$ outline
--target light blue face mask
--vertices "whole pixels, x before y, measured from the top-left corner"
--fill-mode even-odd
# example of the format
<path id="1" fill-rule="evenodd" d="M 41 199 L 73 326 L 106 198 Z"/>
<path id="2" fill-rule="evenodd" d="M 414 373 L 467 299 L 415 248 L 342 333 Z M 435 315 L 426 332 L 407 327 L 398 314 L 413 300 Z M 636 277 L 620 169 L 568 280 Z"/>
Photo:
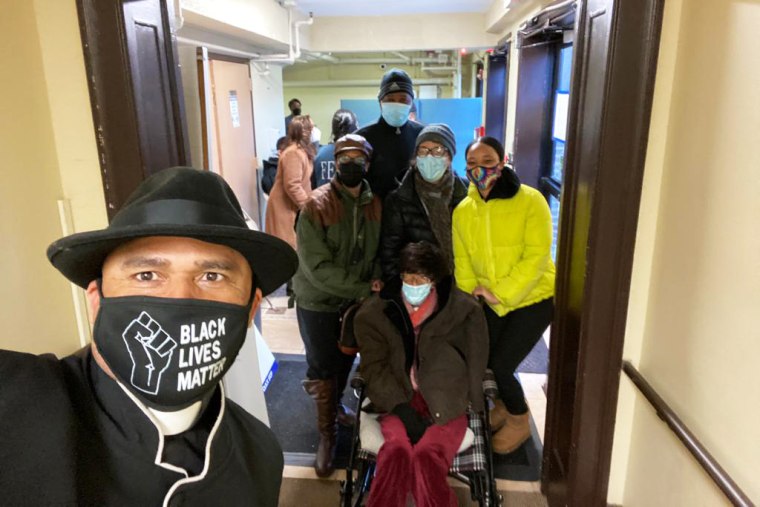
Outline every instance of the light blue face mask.
<path id="1" fill-rule="evenodd" d="M 428 155 L 423 157 L 419 156 L 416 159 L 416 165 L 423 179 L 429 182 L 433 182 L 437 181 L 441 178 L 448 167 L 448 160 L 444 157 L 436 157 L 432 155 Z"/>
<path id="2" fill-rule="evenodd" d="M 421 305 L 430 293 L 432 287 L 432 283 L 417 285 L 411 285 L 403 282 L 402 289 L 403 296 L 407 302 L 413 306 L 417 306 Z"/>
<path id="3" fill-rule="evenodd" d="M 381 103 L 381 113 L 384 120 L 390 125 L 397 128 L 403 126 L 408 121 L 408 117 L 411 110 L 411 104 L 406 104 L 389 102 L 385 103 Z"/>

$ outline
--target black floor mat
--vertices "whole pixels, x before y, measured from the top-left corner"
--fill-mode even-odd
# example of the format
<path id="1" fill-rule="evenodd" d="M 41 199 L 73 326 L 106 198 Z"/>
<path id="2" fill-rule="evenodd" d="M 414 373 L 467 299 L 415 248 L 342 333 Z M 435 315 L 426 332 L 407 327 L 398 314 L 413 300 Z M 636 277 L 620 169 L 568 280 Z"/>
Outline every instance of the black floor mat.
<path id="1" fill-rule="evenodd" d="M 317 447 L 318 437 L 316 422 L 316 406 L 309 396 L 305 393 L 300 383 L 305 376 L 307 366 L 303 355 L 283 354 L 275 354 L 278 367 L 271 382 L 268 387 L 265 396 L 271 426 L 286 455 L 286 464 L 306 465 L 311 463 Z M 337 468 L 345 467 L 350 450 L 352 429 L 339 426 L 335 464 Z M 343 403 L 355 410 L 357 399 L 349 387 L 344 394 Z"/>
<path id="2" fill-rule="evenodd" d="M 286 464 L 305 466 L 310 466 L 313 462 L 318 440 L 315 405 L 301 387 L 301 380 L 305 378 L 306 366 L 304 355 L 275 354 L 278 367 L 265 395 L 270 422 L 272 428 L 285 453 Z M 540 479 L 541 447 L 535 427 L 531 421 L 533 437 L 520 448 L 509 455 L 494 455 L 494 473 L 497 478 L 520 481 L 535 481 Z M 351 428 L 339 427 L 335 464 L 337 469 L 345 467 L 350 452 Z M 357 401 L 351 390 L 347 389 L 343 400 L 345 404 L 355 410 Z"/>

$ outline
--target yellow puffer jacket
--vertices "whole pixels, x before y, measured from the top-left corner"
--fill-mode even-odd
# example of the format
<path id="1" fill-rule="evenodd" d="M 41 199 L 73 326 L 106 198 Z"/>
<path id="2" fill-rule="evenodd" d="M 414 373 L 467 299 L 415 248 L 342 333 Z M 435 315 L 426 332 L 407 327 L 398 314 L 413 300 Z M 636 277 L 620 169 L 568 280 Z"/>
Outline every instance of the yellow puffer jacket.
<path id="1" fill-rule="evenodd" d="M 455 259 L 455 276 L 458 287 L 469 294 L 478 286 L 485 286 L 502 302 L 496 305 L 489 305 L 497 315 L 503 316 L 511 311 L 537 303 L 554 295 L 555 267 L 551 259 L 552 223 L 549 207 L 543 195 L 531 187 L 522 184 L 513 198 L 483 200 L 475 186 L 471 184 L 467 196 L 456 208 L 453 215 L 453 244 Z"/>

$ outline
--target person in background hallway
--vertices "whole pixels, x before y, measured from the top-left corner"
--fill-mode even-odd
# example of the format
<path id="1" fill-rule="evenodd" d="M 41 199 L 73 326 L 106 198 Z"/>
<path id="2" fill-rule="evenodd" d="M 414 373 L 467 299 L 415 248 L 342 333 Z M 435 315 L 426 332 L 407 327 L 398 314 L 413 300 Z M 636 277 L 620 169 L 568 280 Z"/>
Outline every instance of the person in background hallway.
<path id="1" fill-rule="evenodd" d="M 423 126 L 417 122 L 408 120 L 414 97 L 413 83 L 408 74 L 401 69 L 391 69 L 383 76 L 378 97 L 380 102 L 381 116 L 378 121 L 359 130 L 357 134 L 362 135 L 374 148 L 368 180 L 373 192 L 382 199 L 390 192 L 396 188 L 403 177 L 413 155 L 416 139 Z"/>
<path id="2" fill-rule="evenodd" d="M 513 451 L 530 437 L 529 413 L 521 385 L 514 375 L 515 370 L 539 340 L 552 320 L 555 268 L 551 258 L 552 224 L 549 207 L 543 195 L 527 185 L 521 185 L 516 173 L 504 164 L 504 149 L 499 141 L 491 137 L 484 137 L 470 143 L 465 152 L 468 178 L 471 182 L 467 196 L 456 208 L 453 215 L 453 240 L 456 283 L 462 290 L 483 299 L 490 338 L 489 366 L 495 375 L 500 397 L 491 413 L 494 452 L 505 454 Z"/>
<path id="3" fill-rule="evenodd" d="M 381 239 L 379 254 L 384 281 L 397 278 L 399 274 L 398 262 L 401 249 L 410 242 L 426 241 L 438 245 L 449 268 L 453 273 L 453 255 L 451 233 L 451 216 L 454 209 L 467 194 L 467 183 L 455 175 L 450 164 L 456 152 L 456 138 L 448 126 L 443 124 L 431 124 L 422 129 L 416 140 L 416 156 L 399 187 L 387 196 L 384 203 Z"/>
<path id="4" fill-rule="evenodd" d="M 211 172 L 179 167 L 162 170 L 142 182 L 105 229 L 71 235 L 54 242 L 46 251 L 51 264 L 73 283 L 85 289 L 93 325 L 93 342 L 65 359 L 0 350 L 0 505 L 227 505 L 277 507 L 284 461 L 280 446 L 269 428 L 226 397 L 222 379 L 234 362 L 262 298 L 291 277 L 297 266 L 297 256 L 286 242 L 249 228 L 233 191 L 221 177 Z M 36 340 L 34 322 L 28 322 L 29 340 Z"/>
<path id="5" fill-rule="evenodd" d="M 273 186 L 270 191 L 265 214 L 265 231 L 284 240 L 295 249 L 296 243 L 295 223 L 297 215 L 308 199 L 311 193 L 311 176 L 315 151 L 310 139 L 313 126 L 312 119 L 308 115 L 294 117 L 288 129 L 288 145 L 280 156 Z M 292 308 L 294 304 L 294 294 L 292 290 L 292 282 L 288 281 L 286 288 L 286 293 L 288 297 L 288 308 Z"/>
<path id="6" fill-rule="evenodd" d="M 279 162 L 279 158 L 283 150 L 287 147 L 288 141 L 287 137 L 283 136 L 278 139 L 276 143 L 276 156 L 273 156 L 263 161 L 263 170 L 261 183 L 263 192 L 268 195 L 269 195 L 275 179 Z"/>
<path id="7" fill-rule="evenodd" d="M 466 432 L 468 404 L 476 411 L 484 410 L 482 383 L 487 362 L 488 342 L 487 326 L 480 304 L 454 286 L 446 258 L 438 247 L 426 242 L 407 244 L 400 252 L 400 275 L 386 285 L 378 295 L 373 295 L 358 311 L 353 325 L 360 350 L 360 371 L 366 381 L 368 397 L 378 410 L 385 413 L 378 418 L 384 440 L 377 457 L 377 471 L 370 490 L 368 507 L 393 507 L 406 505 L 407 496 L 411 492 L 417 507 L 457 507 L 456 496 L 447 483 L 448 471 Z"/>
<path id="8" fill-rule="evenodd" d="M 331 181 L 333 177 L 335 169 L 334 150 L 334 142 L 344 136 L 350 133 L 354 133 L 358 128 L 357 119 L 354 113 L 346 109 L 339 109 L 334 114 L 332 118 L 331 131 L 331 138 L 332 142 L 321 147 L 314 161 L 314 170 L 312 174 L 312 188 L 315 189 Z"/>
<path id="9" fill-rule="evenodd" d="M 292 120 L 296 117 L 302 115 L 302 108 L 300 100 L 296 98 L 292 98 L 288 103 L 288 107 L 291 114 L 285 117 L 285 131 L 288 132 L 289 126 Z"/>
<path id="10" fill-rule="evenodd" d="M 294 118 L 288 130 L 288 145 L 280 156 L 275 180 L 270 193 L 266 211 L 266 232 L 282 239 L 287 242 L 295 249 L 296 245 L 295 222 L 297 213 L 306 203 L 311 193 L 311 184 L 312 162 L 314 158 L 314 153 L 311 141 L 312 121 L 308 115 Z"/>
<path id="11" fill-rule="evenodd" d="M 297 224 L 299 268 L 293 279 L 293 285 L 296 296 L 298 325 L 304 343 L 308 368 L 303 387 L 316 403 L 318 428 L 320 435 L 315 464 L 316 473 L 320 478 L 332 474 L 337 432 L 336 422 L 345 425 L 353 425 L 355 415 L 340 403 L 353 363 L 353 356 L 343 354 L 338 347 L 340 332 L 340 310 L 351 303 L 369 296 L 371 289 L 379 290 L 379 269 L 375 261 L 380 232 L 381 202 L 371 191 L 365 177 L 372 149 L 363 137 L 349 133 L 335 142 L 336 174 L 331 182 L 316 189 L 300 215 Z"/>

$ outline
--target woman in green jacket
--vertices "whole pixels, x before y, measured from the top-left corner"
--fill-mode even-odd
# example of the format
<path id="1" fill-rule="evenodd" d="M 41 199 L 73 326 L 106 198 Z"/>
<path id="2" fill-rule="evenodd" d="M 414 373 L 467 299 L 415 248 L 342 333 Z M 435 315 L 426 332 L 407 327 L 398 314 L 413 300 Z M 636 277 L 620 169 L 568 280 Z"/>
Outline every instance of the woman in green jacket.
<path id="1" fill-rule="evenodd" d="M 465 152 L 468 178 L 471 182 L 467 197 L 455 209 L 452 222 L 456 281 L 459 288 L 483 300 L 490 340 L 489 366 L 494 372 L 501 397 L 491 412 L 494 451 L 503 454 L 512 452 L 530 437 L 529 413 L 522 388 L 514 375 L 515 370 L 539 340 L 552 319 L 555 269 L 551 259 L 552 225 L 550 212 L 544 196 L 535 189 L 521 184 L 515 172 L 504 165 L 504 149 L 500 142 L 490 137 L 484 137 L 470 143 Z"/>

